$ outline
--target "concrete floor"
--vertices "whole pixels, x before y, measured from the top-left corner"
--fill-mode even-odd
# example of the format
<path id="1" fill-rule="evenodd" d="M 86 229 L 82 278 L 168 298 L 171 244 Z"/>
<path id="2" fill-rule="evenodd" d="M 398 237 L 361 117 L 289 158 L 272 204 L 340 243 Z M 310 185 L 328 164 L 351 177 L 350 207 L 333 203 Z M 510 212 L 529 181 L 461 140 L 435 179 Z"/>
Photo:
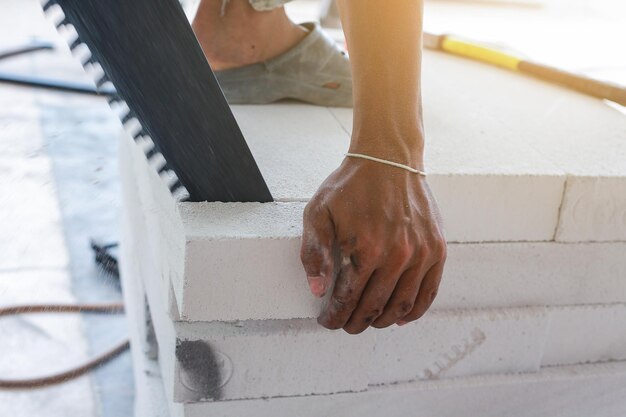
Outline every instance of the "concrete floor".
<path id="1" fill-rule="evenodd" d="M 0 211 L 3 220 L 0 224 L 0 304 L 7 305 L 34 302 L 76 302 L 117 301 L 121 299 L 119 284 L 95 267 L 89 243 L 90 237 L 112 242 L 117 240 L 117 213 L 119 205 L 115 137 L 121 126 L 102 98 L 55 93 L 0 84 L 0 162 L 2 166 Z M 0 377 L 25 377 L 51 373 L 80 363 L 124 339 L 127 333 L 123 316 L 29 315 L 0 320 Z M 132 416 L 133 385 L 130 356 L 127 352 L 107 366 L 87 376 L 60 386 L 28 392 L 0 392 L 0 415 L 25 416 Z M 0 50 L 19 45 L 34 39 L 49 40 L 58 44 L 58 51 L 38 53 L 0 62 L 0 70 L 90 82 L 79 64 L 72 59 L 62 41 L 44 18 L 37 3 L 33 1 L 3 0 L 0 4 Z"/>
<path id="2" fill-rule="evenodd" d="M 108 242 L 117 240 L 117 212 L 119 205 L 115 137 L 121 126 L 102 99 L 0 85 L 0 270 L 0 305 L 36 302 L 108 301 L 120 299 L 118 284 L 94 268 L 88 243 L 91 236 Z M 581 1 L 548 0 L 545 7 L 490 6 L 486 3 L 431 1 L 426 4 L 425 29 L 437 32 L 449 32 L 506 44 L 536 59 L 626 84 L 626 55 L 617 53 L 621 46 L 617 41 L 626 37 L 624 6 L 619 0 Z M 124 338 L 126 331 L 123 317 L 87 317 L 34 315 L 0 320 L 0 377 L 24 377 L 51 372 L 81 361 Z M 132 415 L 133 384 L 130 359 L 127 354 L 93 374 L 61 386 L 29 392 L 0 392 L 0 416 L 108 416 L 123 417 Z M 0 50 L 21 44 L 35 38 L 58 42 L 58 50 L 0 62 L 0 69 L 90 82 L 43 16 L 34 0 L 0 0 Z M 289 5 L 289 12 L 298 20 L 309 20 L 315 15 L 317 6 L 314 1 L 300 1 Z"/>

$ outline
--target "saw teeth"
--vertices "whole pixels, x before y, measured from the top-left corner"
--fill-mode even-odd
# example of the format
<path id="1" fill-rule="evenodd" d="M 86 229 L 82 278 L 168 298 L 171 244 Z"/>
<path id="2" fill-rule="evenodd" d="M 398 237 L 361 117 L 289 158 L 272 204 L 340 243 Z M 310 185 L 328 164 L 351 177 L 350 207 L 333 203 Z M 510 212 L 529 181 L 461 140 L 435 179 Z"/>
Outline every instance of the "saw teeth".
<path id="1" fill-rule="evenodd" d="M 99 63 L 95 60 L 94 60 L 90 67 L 88 71 L 92 76 L 94 80 L 99 79 L 106 76 L 103 69 Z"/>
<path id="2" fill-rule="evenodd" d="M 167 162 L 165 162 L 165 158 L 163 158 L 163 155 L 159 154 L 161 156 L 155 163 L 154 161 L 153 166 L 159 176 L 164 172 L 168 170 L 164 168 L 167 166 Z"/>
<path id="3" fill-rule="evenodd" d="M 142 128 L 140 130 L 136 132 L 133 136 L 133 138 L 136 142 L 139 138 L 146 136 L 147 136 L 147 132 Z"/>
<path id="4" fill-rule="evenodd" d="M 166 182 L 170 183 L 168 187 L 174 199 L 179 202 L 187 201 L 190 196 L 187 190 L 182 184 L 174 172 L 170 171 L 166 171 L 163 176 L 166 178 Z"/>
<path id="5" fill-rule="evenodd" d="M 101 88 L 104 84 L 109 83 L 110 83 L 110 81 L 106 75 L 101 76 L 96 82 L 96 86 L 99 88 Z"/>
<path id="6" fill-rule="evenodd" d="M 166 163 L 165 159 L 162 154 L 163 153 L 157 152 L 159 153 L 155 154 L 153 158 L 151 158 L 150 163 L 151 165 L 160 176 L 162 167 L 167 164 Z"/>
<path id="7" fill-rule="evenodd" d="M 64 26 L 69 25 L 71 24 L 68 19 L 64 17 L 61 21 L 56 24 L 56 28 L 59 29 Z"/>
<path id="8" fill-rule="evenodd" d="M 113 110 L 118 110 L 118 115 L 125 129 L 133 138 L 135 142 L 143 151 L 149 163 L 156 171 L 168 187 L 175 201 L 188 201 L 190 196 L 187 190 L 182 184 L 174 172 L 168 166 L 167 162 L 135 115 L 118 93 L 105 94 L 107 101 Z M 115 88 L 114 84 L 110 80 L 90 50 L 88 45 L 82 42 L 72 22 L 65 14 L 58 0 L 40 0 L 41 6 L 47 17 L 54 25 L 62 37 L 67 43 L 72 53 L 81 63 L 84 68 L 93 78 L 98 89 L 108 84 Z"/>
<path id="9" fill-rule="evenodd" d="M 182 187 L 183 188 L 184 188 L 181 182 L 177 179 L 176 180 L 176 181 L 169 186 L 169 190 L 173 193 L 178 189 Z"/>
<path id="10" fill-rule="evenodd" d="M 86 44 L 82 43 L 80 43 L 72 49 L 70 50 L 72 55 L 82 63 L 83 59 L 83 57 L 87 56 L 91 56 L 91 53 L 88 48 Z"/>
<path id="11" fill-rule="evenodd" d="M 164 159 L 164 163 L 158 168 L 156 168 L 159 175 L 161 175 L 167 171 L 169 171 L 170 170 L 168 165 L 167 164 L 167 163 Z"/>
<path id="12" fill-rule="evenodd" d="M 80 39 L 77 39 L 78 43 L 73 49 L 70 49 L 71 54 L 82 64 L 82 61 L 86 59 L 86 57 L 90 57 L 92 56 L 91 52 L 85 43 L 81 42 L 80 43 Z"/>
<path id="13" fill-rule="evenodd" d="M 57 30 L 59 34 L 63 39 L 69 45 L 72 40 L 78 36 L 77 32 L 73 24 L 65 17 L 57 26 Z"/>
<path id="14" fill-rule="evenodd" d="M 73 24 L 69 23 L 64 29 L 65 34 L 64 39 L 69 45 L 71 41 L 77 38 L 78 38 L 78 34 Z"/>
<path id="15" fill-rule="evenodd" d="M 153 147 L 145 152 L 145 155 L 148 160 L 150 160 L 158 154 L 160 154 L 156 148 L 156 146 Z"/>
<path id="16" fill-rule="evenodd" d="M 57 29 L 59 28 L 61 24 L 65 19 L 65 15 L 62 9 L 59 5 L 55 3 L 50 6 L 45 10 L 45 14 L 48 19 L 52 22 Z M 51 7 L 55 5 L 57 7 Z"/>
<path id="17" fill-rule="evenodd" d="M 44 0 L 42 3 L 42 7 L 45 12 L 53 6 L 56 5 L 56 1 L 52 0 Z"/>
<path id="18" fill-rule="evenodd" d="M 126 102 L 124 101 L 120 101 L 120 104 L 118 109 L 117 110 L 117 114 L 120 119 L 125 115 L 130 112 L 130 110 Z"/>
<path id="19" fill-rule="evenodd" d="M 121 119 L 122 124 L 126 125 L 130 120 L 134 118 L 134 115 L 132 111 L 128 111 Z"/>
<path id="20" fill-rule="evenodd" d="M 184 186 L 182 186 L 172 191 L 171 191 L 173 198 L 178 202 L 185 202 L 189 200 L 190 196 L 188 192 Z"/>
<path id="21" fill-rule="evenodd" d="M 125 130 L 132 136 L 134 137 L 137 133 L 137 132 L 141 131 L 141 125 L 137 118 L 133 118 L 123 125 Z"/>
<path id="22" fill-rule="evenodd" d="M 123 101 L 117 93 L 106 96 L 106 99 L 109 105 L 112 106 L 116 103 Z"/>
<path id="23" fill-rule="evenodd" d="M 144 154 L 149 150 L 153 148 L 154 148 L 155 145 L 151 138 L 147 136 L 143 136 L 139 141 L 138 139 L 137 144 L 141 149 Z"/>
<path id="24" fill-rule="evenodd" d="M 83 67 L 87 67 L 89 65 L 95 65 L 97 62 L 93 56 L 89 52 L 89 56 L 85 58 L 82 62 Z"/>
<path id="25" fill-rule="evenodd" d="M 76 37 L 76 39 L 69 44 L 69 46 L 72 51 L 78 47 L 79 46 L 83 44 L 80 39 L 81 38 Z"/>

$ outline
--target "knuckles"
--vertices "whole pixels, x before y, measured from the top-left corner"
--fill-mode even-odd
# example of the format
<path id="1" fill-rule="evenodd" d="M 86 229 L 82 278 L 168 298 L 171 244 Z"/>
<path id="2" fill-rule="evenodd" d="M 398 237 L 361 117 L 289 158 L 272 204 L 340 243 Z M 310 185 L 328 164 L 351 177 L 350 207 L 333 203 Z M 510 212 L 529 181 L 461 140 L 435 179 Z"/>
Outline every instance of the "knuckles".
<path id="1" fill-rule="evenodd" d="M 382 309 L 380 308 L 374 308 L 367 313 L 363 319 L 364 323 L 369 325 L 370 324 L 379 317 L 382 313 Z"/>
<path id="2" fill-rule="evenodd" d="M 432 244 L 432 247 L 434 255 L 441 261 L 445 261 L 445 260 L 447 256 L 447 244 L 446 240 L 442 237 L 437 237 Z"/>
<path id="3" fill-rule="evenodd" d="M 397 318 L 401 318 L 403 317 L 410 312 L 413 307 L 414 302 L 411 300 L 403 300 L 393 307 L 394 314 Z"/>
<path id="4" fill-rule="evenodd" d="M 333 294 L 331 299 L 333 311 L 341 312 L 354 309 L 356 306 L 358 301 L 352 294 L 348 293 L 342 293 L 338 294 Z"/>

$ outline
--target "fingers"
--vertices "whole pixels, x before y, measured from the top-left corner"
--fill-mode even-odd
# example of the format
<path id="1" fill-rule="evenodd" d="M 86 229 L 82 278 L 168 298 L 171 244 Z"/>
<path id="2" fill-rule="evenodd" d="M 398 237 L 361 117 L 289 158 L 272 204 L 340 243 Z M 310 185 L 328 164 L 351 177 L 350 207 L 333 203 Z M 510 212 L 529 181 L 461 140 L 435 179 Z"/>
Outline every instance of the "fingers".
<path id="1" fill-rule="evenodd" d="M 389 269 L 389 268 L 376 270 L 369 279 L 358 304 L 344 327 L 345 331 L 351 334 L 356 334 L 360 333 L 369 327 L 383 312 L 387 303 L 393 293 L 401 274 L 401 267 L 404 265 L 400 265 L 400 268 Z M 401 317 L 410 311 L 410 306 L 409 308 Z M 416 298 L 414 294 L 413 300 Z"/>
<path id="2" fill-rule="evenodd" d="M 387 327 L 395 323 L 406 316 L 412 310 L 419 291 L 423 270 L 422 265 L 416 265 L 403 272 L 398 281 L 389 300 L 384 307 L 381 315 L 372 323 L 372 327 L 381 328 Z"/>
<path id="3" fill-rule="evenodd" d="M 328 212 L 323 206 L 315 205 L 311 202 L 304 211 L 304 223 L 303 236 L 301 250 L 301 260 L 306 273 L 310 290 L 313 295 L 319 297 L 323 297 L 331 286 L 334 268 L 332 250 L 335 237 L 334 234 L 334 226 Z"/>
<path id="4" fill-rule="evenodd" d="M 428 309 L 430 307 L 436 296 L 443 272 L 444 262 L 439 262 L 432 267 L 426 274 L 421 282 L 418 294 L 412 309 L 408 314 L 398 321 L 398 325 L 402 325 L 420 318 Z"/>
<path id="5" fill-rule="evenodd" d="M 363 265 L 355 264 L 349 256 L 345 256 L 336 281 L 332 296 L 330 298 L 327 306 L 318 319 L 318 323 L 329 329 L 338 329 L 343 328 L 357 306 L 373 269 Z"/>

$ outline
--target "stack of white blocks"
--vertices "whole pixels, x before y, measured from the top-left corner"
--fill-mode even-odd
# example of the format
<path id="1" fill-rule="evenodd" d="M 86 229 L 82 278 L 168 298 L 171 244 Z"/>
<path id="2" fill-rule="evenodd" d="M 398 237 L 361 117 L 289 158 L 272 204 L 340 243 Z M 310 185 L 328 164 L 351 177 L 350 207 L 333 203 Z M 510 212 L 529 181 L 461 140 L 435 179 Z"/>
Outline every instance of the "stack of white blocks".
<path id="1" fill-rule="evenodd" d="M 323 302 L 310 296 L 299 258 L 302 209 L 319 184 L 340 163 L 349 141 L 352 111 L 290 103 L 262 106 L 232 106 L 236 117 L 276 201 L 272 203 L 175 203 L 162 180 L 149 165 L 138 146 L 126 134 L 120 139 L 124 194 L 123 283 L 131 327 L 137 386 L 137 417 L 264 416 L 450 416 L 626 416 L 626 117 L 602 102 L 512 73 L 444 55 L 427 52 L 422 68 L 429 181 L 442 210 L 449 244 L 448 261 L 437 301 L 425 317 L 407 326 L 367 331 L 357 337 L 319 327 L 315 320 Z M 158 362 L 147 357 L 157 349 Z"/>

